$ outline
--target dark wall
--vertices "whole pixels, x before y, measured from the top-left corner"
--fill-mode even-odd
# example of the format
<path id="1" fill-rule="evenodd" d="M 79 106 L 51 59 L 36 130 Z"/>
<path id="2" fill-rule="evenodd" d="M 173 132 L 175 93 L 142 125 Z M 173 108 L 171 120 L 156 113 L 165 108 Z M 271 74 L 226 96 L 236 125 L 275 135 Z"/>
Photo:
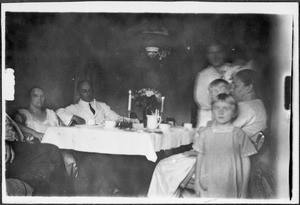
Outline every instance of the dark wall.
<path id="1" fill-rule="evenodd" d="M 201 71 L 207 64 L 205 57 L 205 48 L 212 40 L 218 40 L 224 43 L 227 49 L 228 61 L 234 61 L 236 48 L 244 49 L 244 57 L 248 59 L 255 59 L 260 70 L 267 75 L 269 55 L 271 20 L 273 16 L 255 15 L 217 15 L 209 14 L 205 15 L 185 14 L 130 14 L 66 13 L 8 13 L 6 15 L 6 66 L 14 68 L 16 77 L 16 88 L 15 101 L 7 104 L 7 113 L 12 113 L 16 108 L 27 106 L 26 94 L 32 85 L 39 85 L 46 90 L 48 108 L 56 109 L 71 104 L 78 98 L 75 89 L 76 83 L 84 78 L 93 80 L 96 98 L 110 105 L 112 109 L 122 115 L 126 115 L 128 91 L 148 87 L 157 89 L 166 97 L 165 112 L 165 117 L 175 117 L 178 123 L 190 122 L 194 105 L 193 96 L 194 79 L 197 72 Z M 167 58 L 162 60 L 146 58 L 142 51 L 146 40 L 138 35 L 145 28 L 158 26 L 163 24 L 169 31 L 170 35 L 166 41 L 155 39 L 154 43 L 170 46 L 173 53 Z M 140 116 L 140 110 L 133 108 Z"/>

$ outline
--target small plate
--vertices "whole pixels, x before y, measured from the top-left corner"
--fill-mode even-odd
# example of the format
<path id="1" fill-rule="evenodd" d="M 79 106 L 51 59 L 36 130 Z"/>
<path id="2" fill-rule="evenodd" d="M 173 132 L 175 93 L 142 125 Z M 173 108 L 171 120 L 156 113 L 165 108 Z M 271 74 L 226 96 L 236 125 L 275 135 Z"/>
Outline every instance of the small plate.
<path id="1" fill-rule="evenodd" d="M 151 129 L 145 128 L 144 130 L 145 132 L 154 133 L 160 133 L 161 135 L 162 131 L 159 129 Z"/>

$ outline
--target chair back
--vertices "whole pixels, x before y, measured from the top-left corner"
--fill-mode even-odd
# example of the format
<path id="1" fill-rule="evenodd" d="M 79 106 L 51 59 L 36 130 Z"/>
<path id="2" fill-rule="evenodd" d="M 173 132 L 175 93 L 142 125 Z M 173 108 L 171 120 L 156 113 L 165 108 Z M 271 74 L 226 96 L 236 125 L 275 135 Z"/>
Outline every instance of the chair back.
<path id="1" fill-rule="evenodd" d="M 176 126 L 176 122 L 175 118 L 169 117 L 167 117 L 166 120 L 167 123 L 173 126 Z"/>
<path id="2" fill-rule="evenodd" d="M 257 151 L 258 152 L 261 148 L 263 145 L 265 140 L 265 136 L 262 131 L 261 131 L 257 133 L 254 137 L 250 138 L 252 143 L 253 143 L 254 146 Z"/>
<path id="3" fill-rule="evenodd" d="M 13 126 L 17 132 L 17 133 L 19 137 L 19 141 L 24 141 L 25 137 L 24 139 L 24 136 L 16 122 L 13 120 L 12 119 L 6 112 L 6 116 L 7 118 Z"/>

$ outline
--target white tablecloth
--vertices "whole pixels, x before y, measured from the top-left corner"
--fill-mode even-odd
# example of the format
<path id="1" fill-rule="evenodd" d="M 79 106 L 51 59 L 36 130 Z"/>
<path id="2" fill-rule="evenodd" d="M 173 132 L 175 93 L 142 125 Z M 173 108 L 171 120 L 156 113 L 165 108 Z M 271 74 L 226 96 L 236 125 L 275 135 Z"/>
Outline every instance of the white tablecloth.
<path id="1" fill-rule="evenodd" d="M 149 160 L 155 162 L 157 159 L 156 151 L 173 148 L 188 144 L 192 142 L 194 138 L 194 131 L 187 131 L 187 130 L 175 128 L 163 134 L 156 133 L 124 131 L 116 128 L 112 129 L 104 129 L 97 127 L 49 127 L 46 131 L 43 138 L 42 143 L 48 143 L 53 144 L 62 149 L 69 149 L 86 152 L 127 155 L 143 155 Z"/>
<path id="2" fill-rule="evenodd" d="M 168 132 L 164 132 L 163 134 L 154 133 L 150 133 L 150 135 L 155 151 L 157 151 L 169 149 L 178 147 L 182 145 L 186 145 L 192 143 L 195 137 L 196 132 L 193 130 L 187 130 L 181 127 L 173 127 L 175 128 L 171 128 Z"/>

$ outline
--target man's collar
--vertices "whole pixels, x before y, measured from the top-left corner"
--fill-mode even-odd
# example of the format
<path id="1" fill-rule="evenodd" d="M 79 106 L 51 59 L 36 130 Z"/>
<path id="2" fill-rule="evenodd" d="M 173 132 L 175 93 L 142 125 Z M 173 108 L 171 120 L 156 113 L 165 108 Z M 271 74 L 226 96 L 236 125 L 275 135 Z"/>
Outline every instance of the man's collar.
<path id="1" fill-rule="evenodd" d="M 94 98 L 91 102 L 82 101 L 84 100 L 80 99 L 81 100 L 77 103 L 79 104 L 87 106 L 89 103 L 94 104 L 95 100 Z"/>

